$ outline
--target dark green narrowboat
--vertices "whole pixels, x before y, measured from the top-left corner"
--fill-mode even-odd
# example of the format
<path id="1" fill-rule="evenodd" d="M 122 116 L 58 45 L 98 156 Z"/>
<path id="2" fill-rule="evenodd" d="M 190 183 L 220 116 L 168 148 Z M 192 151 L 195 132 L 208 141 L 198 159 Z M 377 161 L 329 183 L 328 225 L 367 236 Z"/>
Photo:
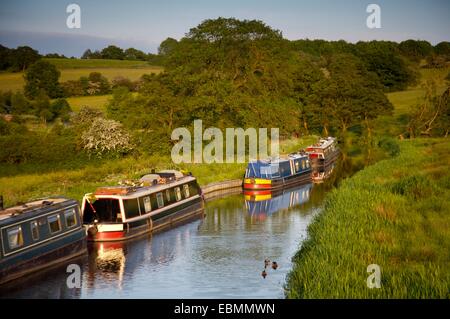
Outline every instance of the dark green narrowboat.
<path id="1" fill-rule="evenodd" d="M 86 253 L 86 231 L 82 224 L 78 201 L 61 197 L 53 197 L 34 201 L 5 209 L 0 211 L 0 285 L 15 279 L 64 262 Z"/>

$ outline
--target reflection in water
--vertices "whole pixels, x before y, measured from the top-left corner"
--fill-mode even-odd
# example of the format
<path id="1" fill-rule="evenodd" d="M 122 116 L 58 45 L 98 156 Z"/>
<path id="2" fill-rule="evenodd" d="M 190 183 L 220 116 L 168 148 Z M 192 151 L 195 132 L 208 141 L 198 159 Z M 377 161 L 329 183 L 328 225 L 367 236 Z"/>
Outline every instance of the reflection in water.
<path id="1" fill-rule="evenodd" d="M 214 200 L 205 204 L 205 217 L 196 219 L 163 232 L 122 243 L 98 243 L 89 245 L 89 256 L 77 262 L 82 268 L 82 287 L 78 289 L 68 289 L 66 283 L 66 264 L 54 269 L 32 280 L 28 280 L 3 287 L 0 291 L 0 297 L 55 298 L 282 298 L 284 294 L 283 287 L 286 275 L 291 267 L 291 259 L 306 236 L 306 230 L 312 218 L 320 209 L 326 191 L 338 184 L 341 177 L 350 175 L 352 164 L 346 156 L 338 163 L 328 179 L 321 184 L 309 184 L 260 197 L 249 194 L 237 194 Z M 277 270 L 267 267 L 265 280 L 261 275 L 266 257 L 278 264 Z"/>
<path id="2" fill-rule="evenodd" d="M 312 184 L 308 184 L 300 186 L 275 192 L 269 192 L 266 194 L 254 194 L 254 192 L 248 191 L 244 191 L 246 210 L 253 216 L 265 219 L 265 217 L 274 213 L 299 206 L 309 200 L 310 192 L 312 188 Z"/>

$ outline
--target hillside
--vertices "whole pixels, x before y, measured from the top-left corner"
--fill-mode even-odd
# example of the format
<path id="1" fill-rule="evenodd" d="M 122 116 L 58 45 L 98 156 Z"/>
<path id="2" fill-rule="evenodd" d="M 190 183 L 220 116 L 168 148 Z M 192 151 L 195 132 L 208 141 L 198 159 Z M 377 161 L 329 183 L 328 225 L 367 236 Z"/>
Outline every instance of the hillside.
<path id="1" fill-rule="evenodd" d="M 158 73 L 164 69 L 158 66 L 153 66 L 144 61 L 113 60 L 95 59 L 50 59 L 46 58 L 45 60 L 55 65 L 61 72 L 60 82 L 72 80 L 77 80 L 82 76 L 87 76 L 92 72 L 99 72 L 107 78 L 111 80 L 119 76 L 125 77 L 131 80 L 138 80 L 143 74 Z M 6 91 L 11 90 L 13 91 L 22 90 L 24 85 L 23 72 L 12 73 L 10 72 L 2 72 L 0 75 L 0 91 Z"/>

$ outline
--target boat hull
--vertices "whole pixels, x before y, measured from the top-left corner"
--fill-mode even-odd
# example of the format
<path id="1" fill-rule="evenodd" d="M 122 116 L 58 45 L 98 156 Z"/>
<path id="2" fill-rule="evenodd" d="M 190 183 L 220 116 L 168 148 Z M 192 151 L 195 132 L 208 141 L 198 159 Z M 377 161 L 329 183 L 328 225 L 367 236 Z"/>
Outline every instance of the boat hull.
<path id="1" fill-rule="evenodd" d="M 256 179 L 248 178 L 244 179 L 243 187 L 244 191 L 251 191 L 255 194 L 263 195 L 271 192 L 298 185 L 311 182 L 311 170 L 310 170 L 301 173 L 301 174 L 292 175 L 284 178 L 272 179 L 273 180 L 265 179 Z"/>
<path id="2" fill-rule="evenodd" d="M 330 166 L 336 162 L 340 155 L 340 152 L 341 151 L 337 150 L 330 154 L 325 158 L 320 158 L 313 155 L 315 154 L 310 154 L 309 157 L 313 170 L 324 169 L 328 168 Z"/>
<path id="3" fill-rule="evenodd" d="M 175 207 L 165 212 L 145 218 L 135 222 L 129 222 L 109 224 L 112 225 L 122 226 L 122 230 L 116 231 L 112 230 L 108 231 L 100 231 L 97 229 L 101 229 L 100 225 L 96 226 L 90 225 L 89 227 L 87 240 L 91 242 L 105 242 L 122 241 L 131 239 L 168 228 L 178 223 L 194 217 L 199 216 L 204 214 L 204 204 L 202 198 L 199 197 L 181 207 Z"/>

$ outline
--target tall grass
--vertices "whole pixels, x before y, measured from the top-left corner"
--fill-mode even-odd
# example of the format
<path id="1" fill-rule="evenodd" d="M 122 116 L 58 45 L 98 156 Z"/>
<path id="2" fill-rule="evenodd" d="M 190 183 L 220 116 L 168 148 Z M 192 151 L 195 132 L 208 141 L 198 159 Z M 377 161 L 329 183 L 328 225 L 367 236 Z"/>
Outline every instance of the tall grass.
<path id="1" fill-rule="evenodd" d="M 450 298 L 450 196 L 450 144 L 447 139 L 430 139 L 401 142 L 401 153 L 396 157 L 382 161 L 361 171 L 351 178 L 342 182 L 339 188 L 328 194 L 322 211 L 309 227 L 309 238 L 294 258 L 294 268 L 289 274 L 286 286 L 286 296 L 290 298 Z M 368 289 L 366 282 L 368 275 L 367 266 L 371 264 L 378 264 L 381 268 L 381 288 Z"/>

